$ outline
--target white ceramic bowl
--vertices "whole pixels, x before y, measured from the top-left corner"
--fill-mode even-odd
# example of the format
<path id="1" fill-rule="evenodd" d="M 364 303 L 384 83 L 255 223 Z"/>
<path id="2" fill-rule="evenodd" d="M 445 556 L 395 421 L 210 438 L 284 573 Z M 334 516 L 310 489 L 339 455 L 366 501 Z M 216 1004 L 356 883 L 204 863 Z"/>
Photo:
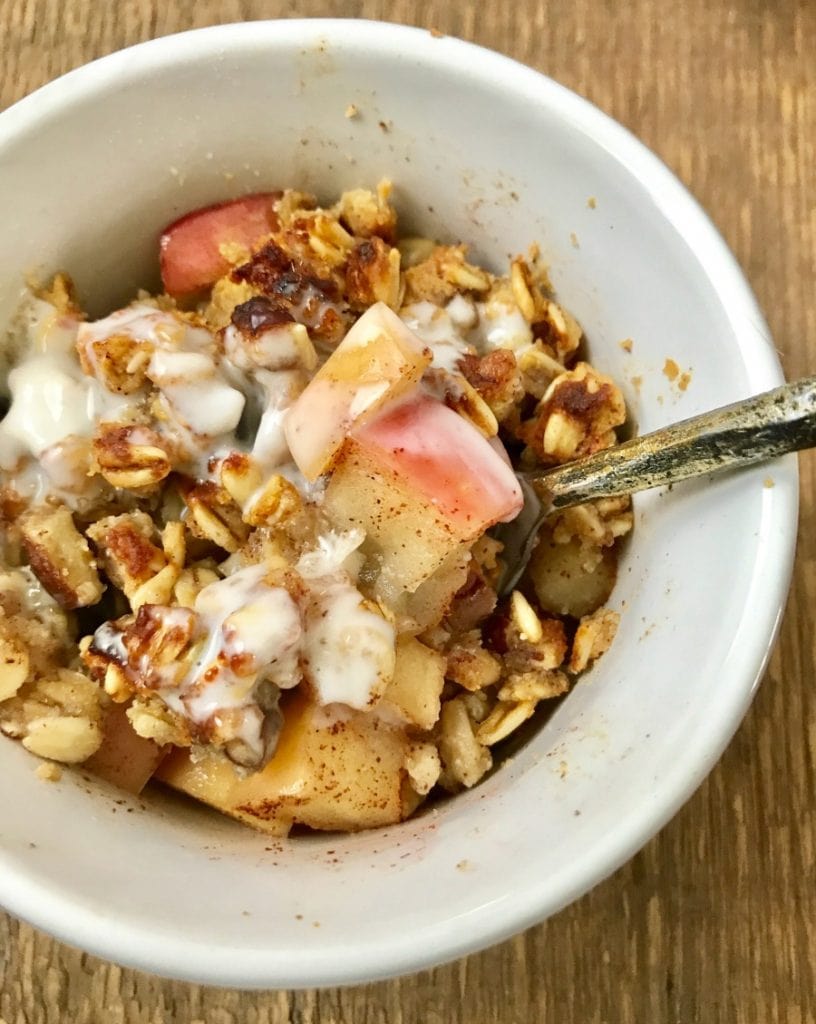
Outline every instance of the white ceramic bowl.
<path id="1" fill-rule="evenodd" d="M 549 262 L 559 296 L 585 326 L 594 362 L 623 382 L 641 432 L 777 384 L 782 374 L 767 329 L 738 267 L 704 214 L 665 167 L 615 122 L 553 82 L 496 54 L 419 30 L 354 21 L 289 21 L 220 27 L 158 40 L 103 59 L 47 86 L 0 115 L 0 321 L 11 313 L 24 271 L 68 269 L 94 311 L 103 311 L 155 279 L 156 231 L 186 209 L 263 187 L 298 184 L 329 198 L 344 188 L 392 177 L 406 221 L 427 233 L 472 241 L 476 256 L 497 265 L 536 239 Z M 215 815 L 156 794 L 134 801 L 68 773 L 58 786 L 36 780 L 30 756 L 13 742 L 0 742 L 3 809 L 0 825 L 0 902 L 11 911 L 79 947 L 149 971 L 217 984 L 272 987 L 349 983 L 415 970 L 486 946 L 539 921 L 587 890 L 632 855 L 688 798 L 720 755 L 751 700 L 772 642 L 789 581 L 797 513 L 796 463 L 790 460 L 713 483 L 700 482 L 637 498 L 636 528 L 613 600 L 624 615 L 617 642 L 527 746 L 482 785 L 406 825 L 351 837 L 331 835 L 278 844 Z M 667 356 L 693 374 L 684 394 L 661 373 Z M 635 342 L 629 355 L 617 343 L 626 337 Z M 361 116 L 343 116 L 353 102 Z"/>

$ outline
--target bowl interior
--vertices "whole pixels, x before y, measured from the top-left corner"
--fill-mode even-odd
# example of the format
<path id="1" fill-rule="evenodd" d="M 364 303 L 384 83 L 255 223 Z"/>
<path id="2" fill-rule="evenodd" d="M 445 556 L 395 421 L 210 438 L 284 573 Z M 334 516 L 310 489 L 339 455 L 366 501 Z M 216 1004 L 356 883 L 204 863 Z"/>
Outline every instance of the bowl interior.
<path id="1" fill-rule="evenodd" d="M 564 89 L 498 56 L 423 32 L 365 23 L 311 21 L 233 26 L 163 40 L 105 59 L 37 93 L 0 117 L 0 323 L 12 315 L 26 273 L 71 272 L 89 309 L 98 315 L 156 282 L 156 236 L 161 226 L 190 208 L 253 190 L 297 185 L 330 200 L 343 189 L 392 178 L 401 215 L 413 231 L 471 243 L 474 256 L 497 268 L 535 240 L 549 263 L 559 298 L 585 327 L 592 362 L 621 382 L 640 432 L 776 384 L 781 375 L 766 328 L 743 281 L 714 230 L 672 177 L 620 128 Z M 0 903 L 76 945 L 147 969 L 214 983 L 275 986 L 347 982 L 410 970 L 486 944 L 551 913 L 612 870 L 660 826 L 701 780 L 741 718 L 762 665 L 786 589 L 795 526 L 796 468 L 787 462 L 712 483 L 704 481 L 637 498 L 635 531 L 613 599 L 624 616 L 617 642 L 529 743 L 483 785 L 402 826 L 373 833 L 273 842 L 200 809 L 157 794 L 136 801 L 69 772 L 57 786 L 35 779 L 32 759 L 11 741 L 0 744 L 6 796 L 0 835 Z M 668 358 L 691 376 L 685 391 L 663 373 Z"/>

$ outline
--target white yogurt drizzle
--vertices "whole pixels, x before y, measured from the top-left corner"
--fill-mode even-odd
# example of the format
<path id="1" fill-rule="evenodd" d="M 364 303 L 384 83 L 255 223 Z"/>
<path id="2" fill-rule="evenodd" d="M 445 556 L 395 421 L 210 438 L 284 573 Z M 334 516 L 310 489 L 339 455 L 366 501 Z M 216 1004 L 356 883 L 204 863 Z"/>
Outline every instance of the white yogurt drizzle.
<path id="1" fill-rule="evenodd" d="M 304 373 L 292 367 L 303 350 L 303 334 L 277 326 L 253 339 L 243 339 L 232 325 L 225 330 L 223 354 L 209 331 L 146 303 L 138 303 L 89 325 L 60 316 L 43 300 L 31 299 L 27 353 L 9 377 L 13 406 L 0 427 L 0 469 L 15 471 L 27 459 L 48 482 L 36 490 L 63 495 L 75 476 L 65 470 L 64 459 L 77 439 L 90 437 L 100 422 L 129 420 L 148 392 L 123 397 L 107 391 L 92 343 L 123 334 L 150 348 L 145 374 L 156 390 L 162 413 L 153 428 L 170 435 L 198 473 L 219 454 L 242 448 L 235 434 L 249 402 L 259 409 L 250 451 L 265 473 L 282 472 L 309 497 L 319 499 L 321 484 L 307 485 L 291 461 L 282 427 L 285 412 L 305 385 Z M 394 673 L 395 631 L 391 623 L 366 603 L 355 583 L 363 559 L 357 550 L 365 537 L 362 531 L 326 532 L 295 566 L 308 591 L 298 603 L 284 587 L 268 585 L 264 565 L 250 565 L 202 589 L 192 609 L 161 608 L 166 627 L 193 622 L 199 653 L 180 681 L 173 666 L 157 678 L 155 665 L 136 668 L 158 683 L 157 692 L 169 707 L 198 726 L 213 725 L 224 742 L 239 741 L 257 764 L 268 754 L 270 709 L 259 704 L 259 685 L 285 689 L 307 679 L 319 704 L 364 709 L 376 705 Z M 455 375 L 463 354 L 482 354 L 500 346 L 520 350 L 533 342 L 531 331 L 518 310 L 498 303 L 477 303 L 458 295 L 443 308 L 424 301 L 401 310 L 402 319 L 434 352 L 433 366 Z M 98 630 L 99 649 L 121 661 L 127 654 L 109 623 Z M 80 347 L 95 376 L 83 374 L 72 348 Z M 308 320 L 318 322 L 325 311 L 321 306 Z M 304 316 L 310 299 L 294 314 Z"/>
<path id="2" fill-rule="evenodd" d="M 400 309 L 400 317 L 433 351 L 433 367 L 453 372 L 458 371 L 459 361 L 463 355 L 484 355 L 498 348 L 508 348 L 518 354 L 535 342 L 530 327 L 517 307 L 496 299 L 485 302 L 475 302 L 458 294 L 444 306 L 438 306 L 428 301 L 414 303 Z"/>
<path id="3" fill-rule="evenodd" d="M 235 758 L 245 764 L 261 765 L 274 748 L 274 739 L 265 727 L 270 720 L 269 691 L 276 695 L 278 690 L 294 687 L 301 681 L 299 658 L 303 630 L 300 610 L 286 588 L 266 583 L 267 568 L 262 565 L 251 565 L 200 590 L 193 609 L 153 606 L 150 614 L 159 615 L 163 628 L 187 630 L 192 619 L 191 642 L 200 644 L 195 658 L 180 680 L 174 664 L 158 669 L 143 656 L 144 664 L 129 665 L 143 685 L 147 682 L 170 709 L 216 738 L 229 751 L 237 742 L 244 748 Z M 114 624 L 106 623 L 95 633 L 94 647 L 124 664 L 129 655 Z M 259 686 L 266 684 L 265 707 L 259 704 Z"/>

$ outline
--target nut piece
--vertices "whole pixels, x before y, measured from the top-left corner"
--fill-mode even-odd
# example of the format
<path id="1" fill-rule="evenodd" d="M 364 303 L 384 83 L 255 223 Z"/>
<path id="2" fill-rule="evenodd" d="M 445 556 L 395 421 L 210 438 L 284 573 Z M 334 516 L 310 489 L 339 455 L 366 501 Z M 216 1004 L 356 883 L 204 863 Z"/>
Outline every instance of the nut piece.
<path id="1" fill-rule="evenodd" d="M 405 758 L 404 765 L 413 789 L 417 793 L 424 796 L 431 790 L 438 780 L 441 772 L 441 761 L 436 747 L 431 742 L 411 743 Z"/>
<path id="2" fill-rule="evenodd" d="M 44 587 L 64 608 L 71 609 L 92 605 L 99 601 L 104 589 L 97 573 L 96 564 L 86 540 L 76 529 L 70 511 L 64 506 L 53 507 L 39 506 L 20 519 L 19 528 L 23 545 L 31 568 Z"/>
<path id="3" fill-rule="evenodd" d="M 172 744 L 176 746 L 189 746 L 191 742 L 190 732 L 183 719 L 171 711 L 160 698 L 150 695 L 139 695 L 126 711 L 127 717 L 138 736 L 152 740 L 160 745 Z"/>
<path id="4" fill-rule="evenodd" d="M 101 432 L 93 441 L 93 450 L 96 462 L 96 470 L 114 487 L 125 489 L 139 489 L 155 485 L 166 477 L 172 469 L 171 460 L 158 435 L 142 425 L 114 427 L 104 424 L 100 428 Z"/>
<path id="5" fill-rule="evenodd" d="M 512 702 L 525 701 L 535 701 L 554 698 L 568 692 L 570 686 L 568 678 L 563 672 L 556 670 L 550 671 L 534 671 L 511 674 L 498 693 L 499 700 Z"/>
<path id="6" fill-rule="evenodd" d="M 492 745 L 506 738 L 534 713 L 536 705 L 536 700 L 515 703 L 499 702 L 487 718 L 481 723 L 476 732 L 476 736 L 479 742 L 486 745 Z"/>
<path id="7" fill-rule="evenodd" d="M 356 237 L 367 238 L 378 236 L 387 241 L 392 241 L 395 235 L 397 219 L 395 210 L 388 202 L 391 190 L 391 181 L 384 180 L 379 185 L 376 193 L 363 189 L 348 190 L 342 194 L 339 201 L 332 211 L 339 219 Z"/>
<path id="8" fill-rule="evenodd" d="M 541 621 L 538 617 L 527 599 L 521 592 L 516 590 L 512 593 L 510 601 L 510 612 L 512 625 L 517 632 L 520 640 L 536 644 L 540 643 L 543 638 L 543 629 Z"/>
<path id="9" fill-rule="evenodd" d="M 614 640 L 620 619 L 618 613 L 604 608 L 582 618 L 575 635 L 569 662 L 569 670 L 575 673 L 585 670 L 590 662 L 598 658 L 608 650 Z"/>
<path id="10" fill-rule="evenodd" d="M 492 765 L 492 758 L 489 751 L 477 739 L 464 701 L 459 697 L 447 702 L 443 705 L 440 717 L 440 726 L 439 751 L 445 774 L 445 782 L 448 788 L 471 787 L 482 778 Z"/>
<path id="11" fill-rule="evenodd" d="M 481 357 L 467 354 L 461 357 L 459 364 L 461 372 L 489 406 L 497 420 L 501 422 L 507 418 L 524 396 L 524 389 L 514 353 L 500 348 Z M 559 368 L 559 372 L 563 372 L 563 368 Z"/>
<path id="12" fill-rule="evenodd" d="M 247 538 L 248 530 L 241 517 L 241 511 L 224 488 L 210 482 L 205 482 L 190 489 L 184 497 L 190 513 L 186 523 L 193 535 L 210 541 L 230 553 L 236 552 Z"/>
<path id="13" fill-rule="evenodd" d="M 30 661 L 28 651 L 13 636 L 7 635 L 0 631 L 0 702 L 15 695 L 28 677 L 30 666 Z M 0 629 L 1 631 L 5 620 L 0 617 Z"/>
<path id="14" fill-rule="evenodd" d="M 236 504 L 242 508 L 246 505 L 252 495 L 257 492 L 263 482 L 260 468 L 253 458 L 245 453 L 237 452 L 232 452 L 221 461 L 218 468 L 221 485 L 225 489 Z"/>
<path id="15" fill-rule="evenodd" d="M 85 532 L 95 545 L 102 568 L 113 584 L 131 598 L 134 592 L 163 569 L 166 564 L 166 555 L 154 542 L 156 530 L 152 519 L 144 512 L 137 511 L 106 517 L 91 525 Z"/>
<path id="16" fill-rule="evenodd" d="M 405 303 L 429 301 L 437 305 L 443 305 L 458 292 L 465 291 L 485 292 L 490 288 L 491 278 L 487 272 L 467 262 L 465 258 L 466 245 L 452 246 L 436 246 L 428 258 L 405 271 Z"/>
<path id="17" fill-rule="evenodd" d="M 168 605 L 171 599 L 175 585 L 179 577 L 181 570 L 179 566 L 174 564 L 168 564 L 152 578 L 141 585 L 130 596 L 130 603 L 134 612 L 138 611 L 143 605 Z"/>
<path id="18" fill-rule="evenodd" d="M 541 400 L 534 417 L 521 425 L 519 435 L 539 460 L 545 464 L 560 463 L 610 447 L 616 440 L 614 428 L 622 424 L 626 417 L 625 403 L 619 390 L 611 378 L 597 372 L 583 361 L 574 370 L 565 372 L 554 379 Z"/>
<path id="19" fill-rule="evenodd" d="M 346 271 L 346 285 L 349 304 L 355 309 L 364 310 L 380 300 L 396 311 L 400 305 L 400 251 L 389 246 L 377 236 L 359 243 L 349 256 Z"/>
<path id="20" fill-rule="evenodd" d="M 89 719 L 78 717 L 43 717 L 30 722 L 27 735 L 22 738 L 22 743 L 25 748 L 36 755 L 66 764 L 75 764 L 83 762 L 99 749 L 102 741 L 102 733 L 99 725 Z"/>
<path id="21" fill-rule="evenodd" d="M 96 340 L 88 340 L 78 345 L 77 349 L 83 370 L 86 374 L 97 377 L 107 390 L 117 394 L 126 395 L 133 394 L 142 388 L 146 383 L 145 370 L 151 358 L 153 347 L 150 343 L 141 341 L 124 334 L 113 334 L 105 338 Z"/>
<path id="22" fill-rule="evenodd" d="M 243 520 L 251 526 L 271 526 L 276 525 L 293 516 L 301 510 L 302 504 L 299 492 L 291 482 L 281 475 L 275 474 L 270 477 L 266 484 L 245 510 Z"/>
<path id="23" fill-rule="evenodd" d="M 582 331 L 576 320 L 565 310 L 553 301 L 549 300 L 545 303 L 543 315 L 533 325 L 534 334 L 544 345 L 550 349 L 558 360 L 562 362 L 578 349 L 582 335 Z"/>
<path id="24" fill-rule="evenodd" d="M 501 663 L 496 657 L 482 647 L 480 634 L 477 629 L 463 637 L 459 638 L 448 651 L 446 678 L 456 683 L 469 691 L 477 691 L 494 684 L 499 680 L 501 673 Z"/>
<path id="25" fill-rule="evenodd" d="M 540 341 L 527 348 L 517 357 L 523 390 L 539 400 L 543 397 L 553 380 L 565 371 L 565 367 L 544 349 Z"/>

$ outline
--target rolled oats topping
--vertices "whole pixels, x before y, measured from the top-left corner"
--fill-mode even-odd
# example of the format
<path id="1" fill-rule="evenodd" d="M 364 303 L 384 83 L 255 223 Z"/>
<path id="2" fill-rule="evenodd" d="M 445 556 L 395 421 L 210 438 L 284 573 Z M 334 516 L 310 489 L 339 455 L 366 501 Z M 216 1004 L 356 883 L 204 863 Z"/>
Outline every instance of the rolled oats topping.
<path id="1" fill-rule="evenodd" d="M 258 828 L 284 836 L 292 826 L 353 830 L 401 821 L 433 796 L 474 786 L 501 760 L 504 741 L 530 720 L 536 722 L 613 643 L 619 615 L 605 606 L 615 582 L 618 547 L 634 523 L 628 497 L 598 501 L 550 516 L 527 573 L 508 601 L 496 597 L 503 553 L 489 528 L 518 514 L 522 495 L 513 470 L 553 465 L 611 446 L 627 414 L 617 384 L 585 360 L 581 328 L 556 298 L 536 252 L 489 269 L 472 261 L 466 245 L 401 235 L 388 181 L 373 190 L 351 189 L 326 209 L 302 190 L 265 192 L 193 211 L 165 229 L 158 244 L 164 294 L 140 294 L 127 306 L 95 321 L 86 317 L 65 274 L 30 294 L 15 323 L 8 411 L 0 424 L 0 731 L 48 762 L 40 777 L 59 780 L 59 764 L 78 764 L 136 793 L 153 778 Z"/>

